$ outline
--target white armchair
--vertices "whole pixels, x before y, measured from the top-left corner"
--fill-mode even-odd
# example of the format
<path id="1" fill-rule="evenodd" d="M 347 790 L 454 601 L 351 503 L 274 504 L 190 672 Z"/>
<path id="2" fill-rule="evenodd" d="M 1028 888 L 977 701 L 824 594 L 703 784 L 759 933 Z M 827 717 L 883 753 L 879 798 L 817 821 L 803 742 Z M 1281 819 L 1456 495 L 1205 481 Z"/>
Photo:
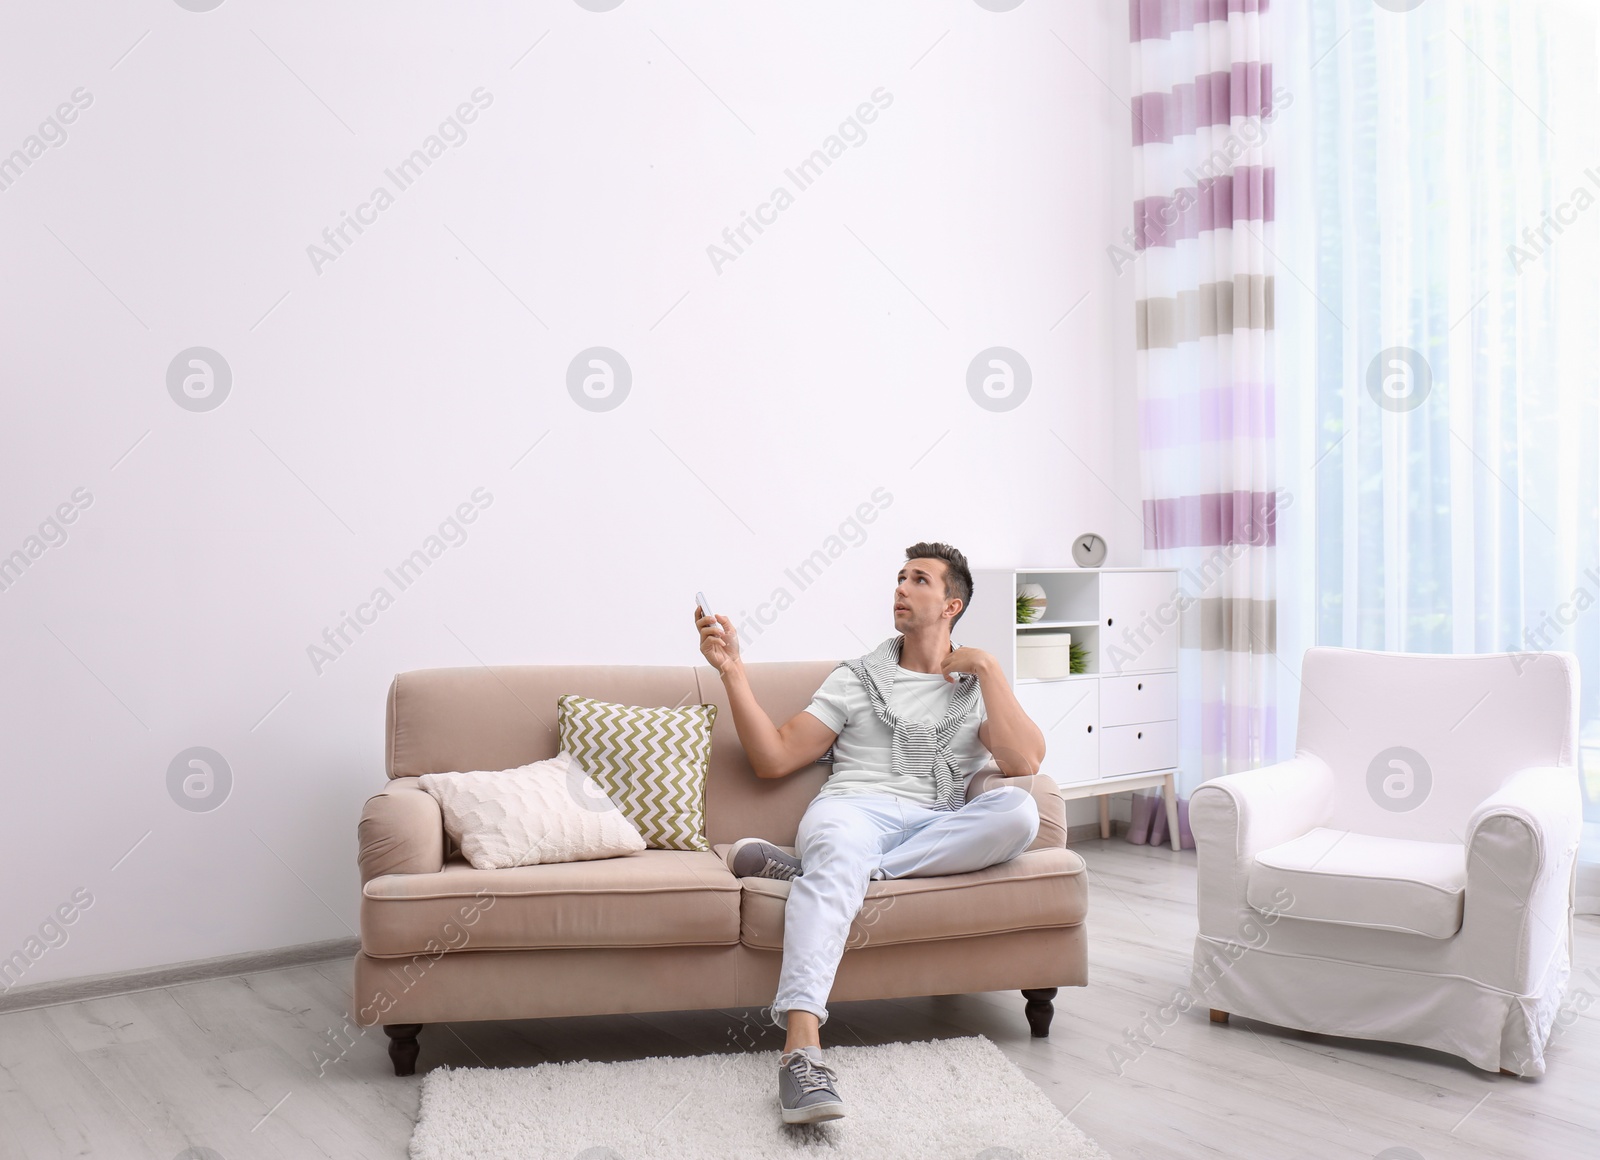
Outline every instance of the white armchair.
<path id="1" fill-rule="evenodd" d="M 1464 1058 L 1480 1068 L 1536 1077 L 1545 1071 L 1544 1051 L 1570 970 L 1572 895 L 1582 809 L 1577 767 L 1577 659 L 1568 653 L 1424 655 L 1312 647 L 1304 658 L 1296 756 L 1287 762 L 1209 781 L 1192 794 L 1191 825 L 1197 845 L 1199 932 L 1194 951 L 1193 990 L 1218 1023 L 1230 1013 L 1304 1031 L 1425 1046 Z"/>

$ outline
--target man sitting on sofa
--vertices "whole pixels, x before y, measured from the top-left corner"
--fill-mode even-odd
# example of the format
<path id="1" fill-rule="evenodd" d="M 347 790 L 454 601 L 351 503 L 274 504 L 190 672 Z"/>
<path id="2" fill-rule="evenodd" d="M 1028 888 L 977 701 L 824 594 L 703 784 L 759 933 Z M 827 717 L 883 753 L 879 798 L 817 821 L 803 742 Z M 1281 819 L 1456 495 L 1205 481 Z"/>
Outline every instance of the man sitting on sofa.
<path id="1" fill-rule="evenodd" d="M 1022 786 L 995 787 L 965 802 L 966 783 L 991 755 L 1007 777 L 1035 774 L 1045 753 L 1044 735 L 1021 707 L 992 654 L 952 645 L 951 631 L 972 598 L 972 577 L 963 553 L 944 543 L 922 542 L 909 547 L 893 593 L 894 635 L 857 660 L 840 662 L 805 709 L 779 728 L 755 700 L 743 669 L 736 632 L 729 618 L 695 612 L 702 654 L 723 678 L 739 738 L 758 777 L 779 778 L 813 764 L 832 747 L 833 773 L 804 813 L 796 839 L 797 857 L 760 838 L 743 838 L 727 852 L 733 874 L 790 880 L 781 975 L 771 1017 L 788 1033 L 779 1068 L 779 1102 L 785 1123 L 814 1123 L 844 1116 L 834 1071 L 822 1059 L 819 1030 L 827 1018 L 826 1002 L 851 928 L 871 880 L 966 873 L 1009 860 L 1029 847 L 1039 828 L 1037 804 Z"/>

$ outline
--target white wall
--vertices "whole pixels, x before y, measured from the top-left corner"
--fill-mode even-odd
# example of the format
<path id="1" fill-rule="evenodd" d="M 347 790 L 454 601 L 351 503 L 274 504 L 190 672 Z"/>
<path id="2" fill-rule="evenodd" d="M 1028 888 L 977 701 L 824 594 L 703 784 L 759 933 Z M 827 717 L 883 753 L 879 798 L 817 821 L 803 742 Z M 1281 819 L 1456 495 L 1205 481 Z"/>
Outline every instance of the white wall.
<path id="1" fill-rule="evenodd" d="M 356 927 L 355 819 L 382 779 L 383 693 L 396 670 L 482 663 L 697 663 L 690 597 L 702 587 L 721 610 L 750 610 L 785 585 L 796 602 L 747 646 L 753 660 L 855 655 L 892 632 L 888 598 L 904 545 L 923 538 L 953 541 L 979 566 L 1063 561 L 1072 534 L 1106 533 L 1115 564 L 1139 563 L 1129 288 L 1105 256 L 1129 217 L 1126 6 L 1037 0 L 997 13 L 969 0 L 748 4 L 631 0 L 600 14 L 567 0 L 459 5 L 228 2 L 199 14 L 168 0 L 11 7 L 0 40 L 0 151 L 16 149 L 80 89 L 72 123 L 0 192 L 4 319 L 0 551 L 27 550 L 58 505 L 80 496 L 66 535 L 0 591 L 5 791 L 0 954 L 44 949 L 19 984 L 347 936 Z M 706 250 L 879 89 L 893 104 L 735 260 L 716 269 Z M 389 180 L 386 175 L 477 90 L 493 100 L 409 189 L 320 269 L 306 248 Z M 966 391 L 967 363 L 992 344 L 1022 351 L 1035 376 L 1028 400 L 1004 414 L 981 409 Z M 632 366 L 632 393 L 603 414 L 576 405 L 564 380 L 577 351 L 611 346 Z M 168 394 L 168 364 L 192 345 L 222 353 L 232 390 L 215 410 L 189 411 Z M 226 758 L 233 786 L 217 809 L 181 809 L 166 784 L 174 756 L 200 745 Z M 881 488 L 892 498 L 864 537 L 803 593 L 783 577 Z M 492 502 L 407 591 L 385 576 L 478 490 Z M 381 585 L 394 603 L 319 672 L 307 649 Z M 74 917 L 63 946 L 28 943 L 61 905 Z"/>

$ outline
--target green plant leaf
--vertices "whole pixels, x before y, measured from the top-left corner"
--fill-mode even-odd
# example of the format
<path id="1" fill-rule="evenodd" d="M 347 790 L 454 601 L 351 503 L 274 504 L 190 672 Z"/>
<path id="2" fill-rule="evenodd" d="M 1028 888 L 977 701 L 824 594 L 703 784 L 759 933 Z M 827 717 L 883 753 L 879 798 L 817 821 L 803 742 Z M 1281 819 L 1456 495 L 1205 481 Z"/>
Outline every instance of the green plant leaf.
<path id="1" fill-rule="evenodd" d="M 1087 673 L 1087 668 L 1089 655 L 1087 647 L 1075 640 L 1070 643 L 1070 661 L 1069 672 L 1074 675 Z"/>

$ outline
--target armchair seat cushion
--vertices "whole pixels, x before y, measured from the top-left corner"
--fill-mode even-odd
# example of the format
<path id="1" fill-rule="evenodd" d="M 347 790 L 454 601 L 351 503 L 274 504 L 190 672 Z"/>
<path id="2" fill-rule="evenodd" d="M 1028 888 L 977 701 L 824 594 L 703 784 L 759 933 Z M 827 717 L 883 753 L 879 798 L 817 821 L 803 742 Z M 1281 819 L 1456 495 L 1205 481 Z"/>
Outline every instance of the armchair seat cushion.
<path id="1" fill-rule="evenodd" d="M 363 951 L 371 957 L 397 957 L 453 951 L 716 945 L 739 943 L 740 886 L 717 854 L 648 849 L 622 857 L 478 871 L 457 856 L 436 873 L 390 874 L 366 882 L 360 920 Z"/>
<path id="2" fill-rule="evenodd" d="M 900 944 L 1040 928 L 1074 926 L 1084 922 L 1087 908 L 1086 868 L 1082 857 L 1067 848 L 1030 849 L 1008 861 L 965 874 L 871 881 L 863 908 L 852 925 L 845 948 Z M 785 908 L 792 883 L 777 879 L 743 878 L 741 937 L 747 947 L 779 951 L 783 949 Z M 729 847 L 719 843 L 712 848 L 720 857 Z"/>
<path id="3" fill-rule="evenodd" d="M 1258 852 L 1248 876 L 1247 901 L 1255 910 L 1303 920 L 1412 933 L 1436 939 L 1449 939 L 1461 929 L 1466 878 L 1466 849 L 1465 845 L 1379 837 L 1349 831 L 1319 827 L 1297 838 Z"/>

